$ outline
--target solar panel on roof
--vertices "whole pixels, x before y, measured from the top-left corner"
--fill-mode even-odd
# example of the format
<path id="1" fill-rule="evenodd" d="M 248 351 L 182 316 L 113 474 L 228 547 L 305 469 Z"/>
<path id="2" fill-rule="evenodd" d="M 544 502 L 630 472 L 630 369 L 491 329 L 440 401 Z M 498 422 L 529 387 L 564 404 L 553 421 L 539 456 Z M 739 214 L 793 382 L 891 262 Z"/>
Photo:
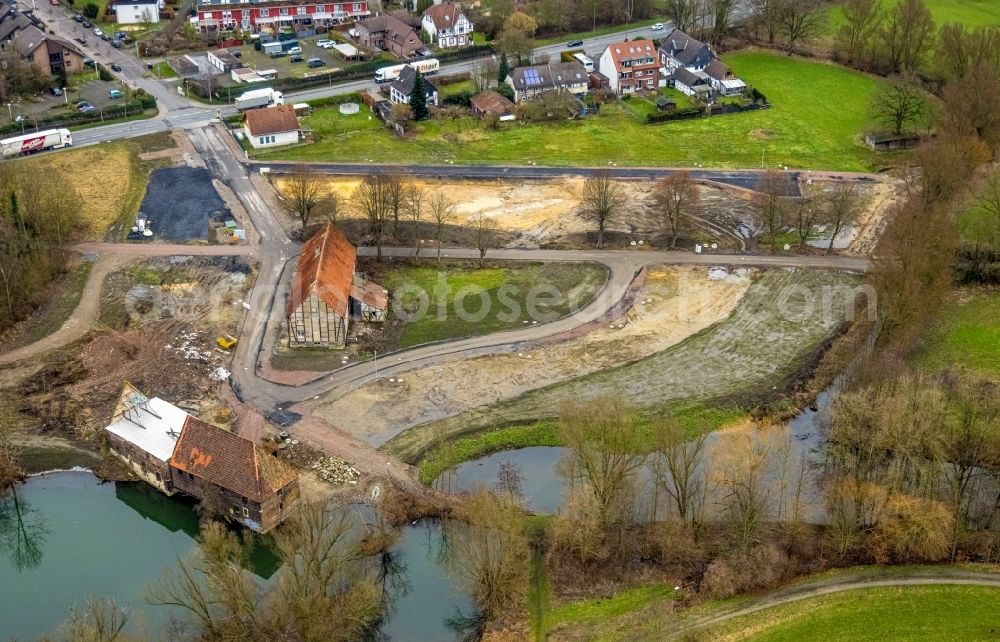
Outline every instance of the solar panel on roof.
<path id="1" fill-rule="evenodd" d="M 530 86 L 543 84 L 542 83 L 541 77 L 536 69 L 525 69 L 523 75 L 525 84 Z"/>

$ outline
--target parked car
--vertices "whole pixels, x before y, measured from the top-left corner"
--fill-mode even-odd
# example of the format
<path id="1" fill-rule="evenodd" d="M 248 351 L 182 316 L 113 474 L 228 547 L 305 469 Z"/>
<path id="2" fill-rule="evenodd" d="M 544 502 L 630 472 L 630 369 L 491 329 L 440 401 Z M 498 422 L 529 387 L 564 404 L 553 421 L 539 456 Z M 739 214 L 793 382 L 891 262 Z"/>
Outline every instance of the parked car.
<path id="1" fill-rule="evenodd" d="M 310 58 L 307 63 L 308 68 L 314 68 L 321 67 L 326 65 L 325 61 L 319 58 Z"/>
<path id="2" fill-rule="evenodd" d="M 122 44 L 120 40 L 111 40 L 110 42 L 111 46 L 117 49 L 121 48 Z"/>
<path id="3" fill-rule="evenodd" d="M 84 103 L 77 108 L 79 112 L 84 113 L 89 113 L 94 111 L 97 109 L 90 103 L 85 101 Z"/>
<path id="4" fill-rule="evenodd" d="M 288 52 L 286 51 L 282 51 L 278 50 L 280 51 L 274 51 L 270 53 L 270 57 L 273 58 L 277 58 L 282 57 L 288 54 Z"/>
<path id="5" fill-rule="evenodd" d="M 81 37 L 77 37 L 76 36 L 75 41 L 83 45 L 87 44 L 87 40 L 85 38 Z"/>
<path id="6" fill-rule="evenodd" d="M 328 49 L 334 47 L 336 43 L 334 41 L 327 39 L 323 39 L 316 41 L 316 45 L 321 48 Z"/>
<path id="7" fill-rule="evenodd" d="M 77 14 L 73 16 L 73 20 L 78 23 L 82 23 L 83 19 L 82 15 L 78 14 Z"/>
<path id="8" fill-rule="evenodd" d="M 302 54 L 303 52 L 302 48 L 299 46 L 294 46 L 296 47 L 291 47 L 288 51 L 289 54 L 292 55 L 298 54 Z"/>
<path id="9" fill-rule="evenodd" d="M 88 19 L 84 18 L 81 21 L 82 26 L 88 29 L 92 27 L 92 24 Z"/>
<path id="10" fill-rule="evenodd" d="M 100 37 L 104 36 L 104 32 L 99 28 L 95 28 L 94 27 L 93 32 L 95 36 Z"/>
<path id="11" fill-rule="evenodd" d="M 664 30 L 665 27 L 663 23 L 656 23 L 651 26 L 651 30 L 656 31 L 660 31 Z"/>
<path id="12" fill-rule="evenodd" d="M 121 66 L 116 63 L 114 63 L 110 65 L 111 70 L 115 72 L 122 72 L 122 70 Z"/>
<path id="13" fill-rule="evenodd" d="M 118 99 L 123 97 L 124 95 L 122 91 L 118 89 L 113 89 L 108 91 L 108 99 Z"/>
<path id="14" fill-rule="evenodd" d="M 572 40 L 567 43 L 568 48 L 569 47 L 579 47 L 583 45 L 583 41 L 578 39 L 576 40 Z"/>
<path id="15" fill-rule="evenodd" d="M 89 104 L 89 102 L 85 100 L 80 100 L 75 103 L 75 106 L 78 110 L 85 105 Z"/>
<path id="16" fill-rule="evenodd" d="M 29 120 L 29 116 L 25 115 L 22 114 L 15 117 L 15 122 L 25 122 Z"/>
<path id="17" fill-rule="evenodd" d="M 118 40 L 122 40 L 126 38 L 127 34 L 122 31 L 118 31 L 114 34 L 114 38 Z"/>
<path id="18" fill-rule="evenodd" d="M 301 55 L 297 54 L 293 54 L 290 58 L 290 62 L 295 63 L 301 62 L 303 61 L 303 57 Z"/>
<path id="19" fill-rule="evenodd" d="M 61 88 L 57 87 L 53 87 L 48 91 L 54 96 L 62 96 L 64 92 Z"/>
<path id="20" fill-rule="evenodd" d="M 94 68 L 96 64 L 94 60 L 90 58 L 85 58 L 83 61 L 84 66 L 92 68 Z"/>

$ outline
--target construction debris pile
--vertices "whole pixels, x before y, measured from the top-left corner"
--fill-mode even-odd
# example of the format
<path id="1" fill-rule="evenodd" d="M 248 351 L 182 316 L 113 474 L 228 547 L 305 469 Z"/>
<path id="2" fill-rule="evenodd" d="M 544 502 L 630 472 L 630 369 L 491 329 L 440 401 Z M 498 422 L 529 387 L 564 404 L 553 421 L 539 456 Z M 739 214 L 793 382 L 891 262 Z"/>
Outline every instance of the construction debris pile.
<path id="1" fill-rule="evenodd" d="M 348 484 L 352 485 L 356 484 L 360 474 L 357 469 L 346 462 L 339 459 L 326 457 L 320 457 L 311 467 L 323 481 L 333 484 L 340 485 Z"/>

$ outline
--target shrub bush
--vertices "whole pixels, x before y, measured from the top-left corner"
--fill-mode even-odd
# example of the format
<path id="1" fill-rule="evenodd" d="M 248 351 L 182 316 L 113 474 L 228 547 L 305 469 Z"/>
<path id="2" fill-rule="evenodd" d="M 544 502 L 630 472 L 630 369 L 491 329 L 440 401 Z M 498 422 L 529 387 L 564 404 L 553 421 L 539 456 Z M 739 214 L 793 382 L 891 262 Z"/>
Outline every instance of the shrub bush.
<path id="1" fill-rule="evenodd" d="M 457 105 L 467 107 L 471 106 L 471 99 L 475 92 L 468 90 L 463 90 L 454 94 L 444 98 L 443 102 L 447 104 Z"/>

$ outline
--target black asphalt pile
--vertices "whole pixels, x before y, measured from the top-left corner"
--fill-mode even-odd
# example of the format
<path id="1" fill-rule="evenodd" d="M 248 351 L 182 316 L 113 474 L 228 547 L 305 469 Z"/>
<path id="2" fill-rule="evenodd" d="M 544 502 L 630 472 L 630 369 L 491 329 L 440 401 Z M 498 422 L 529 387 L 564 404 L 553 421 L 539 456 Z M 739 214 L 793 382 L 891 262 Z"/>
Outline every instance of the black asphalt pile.
<path id="1" fill-rule="evenodd" d="M 231 215 L 225 203 L 213 186 L 211 173 L 205 168 L 172 167 L 156 169 L 152 172 L 147 190 L 140 209 L 150 223 L 155 238 L 170 241 L 207 240 L 209 235 L 209 220 L 224 220 Z"/>

